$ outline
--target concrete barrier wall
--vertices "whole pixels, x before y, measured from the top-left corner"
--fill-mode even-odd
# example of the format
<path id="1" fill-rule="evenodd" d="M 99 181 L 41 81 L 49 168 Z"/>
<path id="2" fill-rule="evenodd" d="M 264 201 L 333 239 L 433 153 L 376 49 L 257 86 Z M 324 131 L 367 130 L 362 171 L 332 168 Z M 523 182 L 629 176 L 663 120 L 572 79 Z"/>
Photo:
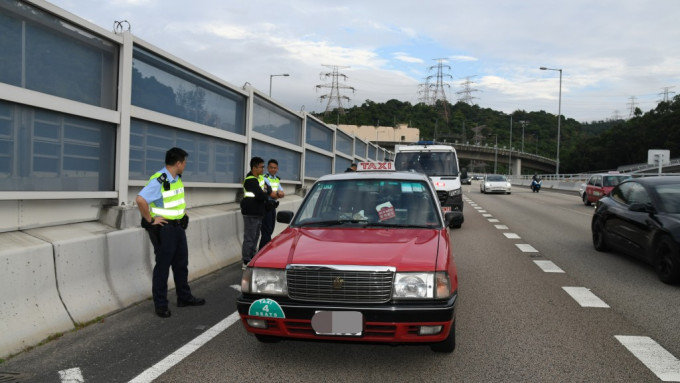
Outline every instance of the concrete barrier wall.
<path id="1" fill-rule="evenodd" d="M 73 329 L 76 323 L 85 323 L 151 297 L 151 282 L 154 259 L 153 250 L 145 230 L 139 227 L 118 229 L 100 222 L 88 222 L 33 229 L 22 232 L 0 233 L 0 291 L 4 291 L 0 298 L 0 357 L 6 356 L 38 343 L 52 334 Z M 189 209 L 190 222 L 187 232 L 189 251 L 189 279 L 193 280 L 226 266 L 240 261 L 243 232 L 243 221 L 237 204 L 222 205 Z M 128 217 L 112 219 L 109 215 L 103 219 L 118 222 L 139 222 L 139 214 L 135 209 L 117 210 Z M 298 210 L 302 197 L 293 195 L 282 200 L 278 210 Z M 277 222 L 275 236 L 287 226 Z M 170 272 L 169 289 L 175 286 Z M 171 301 L 175 298 L 169 295 Z"/>
<path id="2" fill-rule="evenodd" d="M 0 236 L 0 301 L 0 357 L 18 352 L 27 347 L 35 345 L 52 334 L 70 330 L 74 325 L 59 297 L 56 284 L 52 246 L 48 243 L 21 232 L 0 233 Z"/>

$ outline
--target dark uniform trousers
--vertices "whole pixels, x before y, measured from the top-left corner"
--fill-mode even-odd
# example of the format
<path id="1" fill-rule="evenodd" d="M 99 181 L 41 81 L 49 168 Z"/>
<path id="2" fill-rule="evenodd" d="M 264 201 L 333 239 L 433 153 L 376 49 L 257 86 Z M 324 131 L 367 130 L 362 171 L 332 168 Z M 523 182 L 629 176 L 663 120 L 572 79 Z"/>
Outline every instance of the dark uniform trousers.
<path id="1" fill-rule="evenodd" d="M 276 218 L 276 209 L 272 209 L 265 212 L 262 223 L 261 230 L 261 237 L 259 245 L 259 249 L 262 249 L 265 245 L 271 241 L 275 226 L 276 221 L 275 216 Z"/>
<path id="2" fill-rule="evenodd" d="M 168 307 L 167 293 L 168 287 L 167 283 L 169 275 L 169 269 L 172 268 L 173 276 L 178 300 L 190 300 L 192 296 L 190 288 L 188 284 L 188 248 L 185 230 L 179 225 L 179 221 L 169 221 L 166 225 L 152 228 L 157 232 L 148 231 L 154 249 L 155 259 L 155 265 L 153 270 L 152 289 L 153 300 L 156 307 Z"/>

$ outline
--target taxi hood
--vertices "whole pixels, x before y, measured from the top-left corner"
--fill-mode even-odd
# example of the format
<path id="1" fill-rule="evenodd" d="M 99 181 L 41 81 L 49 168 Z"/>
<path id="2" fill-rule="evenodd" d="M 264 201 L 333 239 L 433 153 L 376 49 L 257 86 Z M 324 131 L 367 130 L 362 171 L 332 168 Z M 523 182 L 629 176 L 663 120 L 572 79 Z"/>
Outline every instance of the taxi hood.
<path id="1" fill-rule="evenodd" d="M 260 267 L 282 268 L 290 264 L 395 266 L 399 271 L 434 270 L 438 255 L 448 257 L 448 241 L 443 237 L 446 233 L 446 229 L 363 228 L 293 228 L 289 227 L 258 253 L 251 264 Z"/>

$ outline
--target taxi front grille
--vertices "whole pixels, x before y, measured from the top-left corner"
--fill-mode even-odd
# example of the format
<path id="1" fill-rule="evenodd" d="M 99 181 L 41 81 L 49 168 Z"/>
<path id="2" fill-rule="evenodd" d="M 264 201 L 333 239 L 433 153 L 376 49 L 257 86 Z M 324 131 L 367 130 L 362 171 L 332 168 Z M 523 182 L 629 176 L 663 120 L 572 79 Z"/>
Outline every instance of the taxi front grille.
<path id="1" fill-rule="evenodd" d="M 394 270 L 385 268 L 377 269 L 369 268 L 362 270 L 355 267 L 303 266 L 292 265 L 287 268 L 287 283 L 289 298 L 302 301 L 356 303 L 385 303 L 391 299 Z"/>

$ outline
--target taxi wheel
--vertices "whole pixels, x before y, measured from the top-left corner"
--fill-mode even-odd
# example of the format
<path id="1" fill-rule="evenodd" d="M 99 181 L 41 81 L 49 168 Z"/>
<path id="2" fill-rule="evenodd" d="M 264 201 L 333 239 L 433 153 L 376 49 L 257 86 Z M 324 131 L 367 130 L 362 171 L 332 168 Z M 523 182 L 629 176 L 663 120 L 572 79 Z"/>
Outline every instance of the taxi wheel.
<path id="1" fill-rule="evenodd" d="M 267 335 L 259 334 L 255 334 L 256 339 L 260 342 L 263 343 L 279 343 L 282 339 L 279 337 Z"/>
<path id="2" fill-rule="evenodd" d="M 588 200 L 587 196 L 588 195 L 584 193 L 583 196 L 583 202 L 585 206 L 591 206 L 591 202 Z"/>
<path id="3" fill-rule="evenodd" d="M 602 224 L 599 219 L 595 219 L 592 224 L 592 237 L 594 248 L 598 251 L 608 251 L 608 246 L 606 242 L 606 235 L 603 229 Z"/>
<path id="4" fill-rule="evenodd" d="M 672 284 L 680 282 L 680 255 L 678 252 L 678 247 L 674 241 L 668 236 L 663 236 L 657 243 L 655 249 L 655 269 L 660 280 L 665 283 Z"/>
<path id="5" fill-rule="evenodd" d="M 445 340 L 441 342 L 430 345 L 431 350 L 435 352 L 452 353 L 455 349 L 455 320 L 451 326 L 449 334 Z"/>

